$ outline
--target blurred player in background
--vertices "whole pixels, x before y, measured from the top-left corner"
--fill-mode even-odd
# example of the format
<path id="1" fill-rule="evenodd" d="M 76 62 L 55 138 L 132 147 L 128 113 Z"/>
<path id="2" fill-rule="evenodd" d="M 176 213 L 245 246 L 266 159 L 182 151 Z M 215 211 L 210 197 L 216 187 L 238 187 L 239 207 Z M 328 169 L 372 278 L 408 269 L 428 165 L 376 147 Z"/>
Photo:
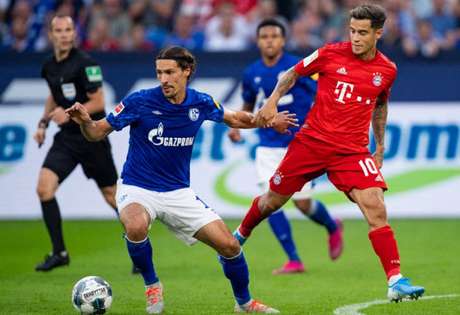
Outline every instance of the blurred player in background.
<path id="1" fill-rule="evenodd" d="M 276 19 L 268 19 L 261 22 L 257 28 L 257 43 L 261 54 L 261 58 L 249 66 L 244 72 L 242 97 L 244 101 L 243 111 L 253 112 L 255 106 L 261 107 L 268 97 L 273 91 L 280 75 L 296 64 L 301 59 L 284 52 L 286 31 L 284 25 Z M 281 134 L 270 128 L 262 128 L 257 130 L 260 142 L 256 150 L 256 168 L 259 184 L 263 191 L 267 191 L 270 178 L 285 155 L 287 146 L 299 129 L 298 127 L 290 127 L 290 134 Z M 340 220 L 331 217 L 324 204 L 320 201 L 311 199 L 313 184 L 310 180 L 301 189 L 292 196 L 295 206 L 305 215 L 315 222 L 325 227 L 329 235 L 329 255 L 332 260 L 338 259 L 343 249 L 342 229 Z M 298 254 L 293 238 L 290 224 L 283 210 L 280 209 L 268 217 L 270 227 L 283 248 L 289 260 L 280 268 L 274 270 L 273 274 L 295 273 L 305 271 L 304 266 Z M 316 81 L 309 77 L 305 77 L 298 80 L 294 86 L 280 100 L 278 104 L 280 111 L 286 110 L 292 113 L 296 113 L 298 120 L 303 121 L 312 104 L 316 88 Z M 234 142 L 242 141 L 239 129 L 230 129 L 228 136 Z"/>
<path id="2" fill-rule="evenodd" d="M 402 277 L 400 270 L 400 258 L 394 234 L 388 223 L 383 191 L 388 188 L 380 171 L 383 162 L 384 140 L 389 94 L 397 73 L 396 65 L 376 49 L 377 40 L 382 36 L 386 15 L 384 9 L 377 5 L 361 5 L 351 10 L 349 26 L 350 42 L 332 44 L 322 47 L 290 69 L 280 78 L 274 91 L 256 117 L 257 123 L 270 126 L 270 121 L 277 112 L 277 105 L 284 94 L 291 89 L 299 77 L 319 73 L 318 89 L 314 105 L 303 126 L 289 146 L 286 155 L 271 179 L 269 192 L 256 198 L 235 234 L 243 242 L 261 221 L 288 201 L 291 196 L 302 188 L 306 182 L 326 173 L 333 184 L 359 206 L 369 225 L 369 237 L 375 252 L 379 257 L 388 280 L 388 298 L 393 301 L 398 301 L 405 297 L 417 298 L 424 293 L 424 288 L 411 285 L 409 279 Z M 376 143 L 376 152 L 372 156 L 368 150 L 369 130 L 371 121 Z"/>
<path id="3" fill-rule="evenodd" d="M 59 205 L 54 197 L 59 186 L 76 167 L 80 163 L 86 176 L 95 180 L 102 194 L 109 205 L 116 211 L 115 194 L 116 189 L 117 173 L 112 156 L 110 143 L 108 139 L 104 139 L 98 142 L 88 142 L 81 133 L 78 125 L 65 114 L 65 109 L 71 107 L 76 101 L 82 103 L 95 120 L 105 117 L 101 67 L 85 53 L 74 47 L 76 33 L 73 21 L 70 16 L 56 16 L 51 21 L 49 37 L 54 49 L 54 54 L 44 63 L 41 75 L 47 82 L 51 92 L 46 101 L 43 116 L 40 120 L 34 138 L 40 147 L 45 141 L 46 128 L 51 120 L 60 127 L 60 131 L 55 135 L 53 144 L 48 152 L 40 172 L 37 188 L 43 214 L 43 218 L 52 242 L 52 253 L 46 256 L 44 261 L 36 266 L 36 271 L 48 271 L 60 266 L 68 265 L 70 260 L 64 242 Z"/>
<path id="4" fill-rule="evenodd" d="M 252 299 L 249 290 L 249 273 L 245 258 L 239 244 L 220 217 L 198 197 L 190 187 L 190 162 L 195 137 L 200 127 L 205 120 L 221 122 L 235 128 L 253 128 L 257 127 L 253 122 L 253 115 L 244 111 L 235 112 L 224 108 L 209 95 L 187 88 L 187 84 L 196 67 L 195 57 L 183 47 L 170 47 L 161 51 L 156 59 L 156 74 L 162 86 L 133 93 L 127 96 L 106 118 L 96 121 L 91 119 L 85 106 L 77 103 L 66 112 L 79 124 L 85 137 L 92 141 L 101 140 L 114 130 L 120 130 L 130 125 L 129 151 L 117 189 L 117 204 L 120 210 L 120 219 L 126 231 L 126 242 L 129 254 L 133 262 L 141 271 L 146 289 L 147 313 L 162 313 L 164 306 L 162 285 L 155 271 L 152 259 L 152 249 L 148 234 L 150 224 L 157 218 L 187 244 L 191 245 L 199 240 L 217 250 L 225 276 L 230 280 L 236 302 L 235 312 L 279 313 L 278 311 Z M 293 114 L 280 113 L 276 117 L 275 130 L 286 131 L 289 125 L 297 125 Z"/>

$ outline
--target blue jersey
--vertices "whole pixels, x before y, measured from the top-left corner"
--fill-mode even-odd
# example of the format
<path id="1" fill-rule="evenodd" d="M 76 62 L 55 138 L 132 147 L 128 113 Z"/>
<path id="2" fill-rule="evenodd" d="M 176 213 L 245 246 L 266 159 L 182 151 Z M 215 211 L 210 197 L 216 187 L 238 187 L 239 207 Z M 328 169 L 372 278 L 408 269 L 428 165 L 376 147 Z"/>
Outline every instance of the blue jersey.
<path id="1" fill-rule="evenodd" d="M 212 97 L 206 94 L 187 88 L 186 97 L 182 104 L 173 104 L 168 101 L 163 94 L 160 87 L 133 92 L 125 98 L 121 102 L 107 117 L 109 124 L 117 131 L 130 124 L 130 136 L 128 153 L 121 176 L 124 184 L 133 185 L 154 191 L 163 192 L 189 187 L 190 183 L 190 166 L 193 144 L 197 133 L 204 120 L 222 122 L 224 110 L 220 104 L 214 101 Z"/>
<path id="2" fill-rule="evenodd" d="M 293 66 L 297 64 L 300 58 L 294 56 L 283 52 L 283 54 L 277 63 L 270 67 L 266 66 L 261 58 L 246 68 L 243 75 L 243 87 L 242 96 L 244 101 L 248 103 L 255 104 L 257 109 L 263 105 L 274 89 L 281 74 Z M 316 90 L 316 81 L 308 77 L 303 77 L 298 79 L 295 85 L 280 100 L 278 104 L 278 111 L 288 111 L 296 114 L 301 126 L 312 104 Z M 269 147 L 286 147 L 293 138 L 295 133 L 299 130 L 299 127 L 290 127 L 291 135 L 280 134 L 271 128 L 259 128 L 258 131 L 260 141 L 259 145 Z"/>

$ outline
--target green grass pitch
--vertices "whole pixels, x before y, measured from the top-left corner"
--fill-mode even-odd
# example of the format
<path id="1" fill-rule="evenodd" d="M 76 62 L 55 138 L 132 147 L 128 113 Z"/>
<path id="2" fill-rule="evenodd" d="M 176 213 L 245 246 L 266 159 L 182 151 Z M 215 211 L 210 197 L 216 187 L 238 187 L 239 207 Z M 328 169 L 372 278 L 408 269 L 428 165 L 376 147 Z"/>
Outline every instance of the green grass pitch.
<path id="1" fill-rule="evenodd" d="M 64 221 L 64 232 L 71 259 L 71 265 L 48 273 L 36 273 L 33 268 L 49 248 L 49 242 L 42 221 L 0 221 L 0 314 L 77 314 L 70 302 L 71 289 L 76 281 L 87 275 L 100 275 L 113 286 L 114 302 L 108 314 L 145 314 L 144 307 L 143 285 L 140 276 L 130 275 L 130 263 L 122 236 L 120 225 L 114 221 Z M 337 262 L 331 262 L 327 255 L 326 234 L 323 229 L 305 220 L 293 220 L 293 229 L 299 252 L 309 270 L 304 275 L 272 276 L 270 271 L 285 262 L 284 255 L 265 222 L 258 228 L 245 246 L 245 253 L 251 273 L 251 290 L 253 296 L 281 310 L 282 314 L 333 314 L 334 310 L 344 305 L 368 302 L 386 298 L 386 286 L 384 274 L 367 238 L 367 227 L 362 220 L 345 220 L 345 252 Z M 459 294 L 455 297 L 369 306 L 359 312 L 366 314 L 460 314 L 460 221 L 460 220 L 393 220 L 392 224 L 399 242 L 403 271 L 405 275 L 412 278 L 414 283 L 426 286 L 426 295 Z M 234 304 L 230 287 L 212 250 L 201 244 L 189 248 L 181 243 L 162 224 L 154 223 L 150 235 L 154 250 L 154 261 L 165 291 L 165 314 L 232 314 Z M 239 222 L 229 219 L 228 225 L 233 229 Z"/>

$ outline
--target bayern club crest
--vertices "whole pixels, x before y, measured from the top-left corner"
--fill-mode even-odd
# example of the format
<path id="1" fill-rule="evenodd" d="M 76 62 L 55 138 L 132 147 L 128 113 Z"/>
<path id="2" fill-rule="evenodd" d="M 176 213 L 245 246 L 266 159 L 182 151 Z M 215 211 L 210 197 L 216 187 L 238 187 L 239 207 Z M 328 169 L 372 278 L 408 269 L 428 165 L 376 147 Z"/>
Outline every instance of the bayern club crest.
<path id="1" fill-rule="evenodd" d="M 277 172 L 273 177 L 273 182 L 275 185 L 279 185 L 281 183 L 282 179 L 282 178 L 281 174 Z"/>
<path id="2" fill-rule="evenodd" d="M 382 77 L 381 73 L 380 73 L 376 72 L 378 73 L 373 73 L 373 77 L 372 81 L 373 85 L 378 87 L 379 86 L 382 84 L 383 77 Z"/>

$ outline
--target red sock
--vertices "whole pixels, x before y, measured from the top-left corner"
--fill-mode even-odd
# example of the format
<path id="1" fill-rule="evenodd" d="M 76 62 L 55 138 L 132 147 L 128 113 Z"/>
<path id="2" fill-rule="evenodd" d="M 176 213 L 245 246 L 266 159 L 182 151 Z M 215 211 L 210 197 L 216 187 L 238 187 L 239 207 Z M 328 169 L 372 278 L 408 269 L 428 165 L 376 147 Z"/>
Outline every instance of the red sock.
<path id="1" fill-rule="evenodd" d="M 239 231 L 242 236 L 246 238 L 249 237 L 252 231 L 252 230 L 266 217 L 262 215 L 260 210 L 258 206 L 258 202 L 260 198 L 260 196 L 254 199 L 252 204 L 249 210 L 245 216 L 241 224 L 240 223 Z"/>
<path id="2" fill-rule="evenodd" d="M 369 238 L 376 254 L 379 256 L 380 260 L 388 279 L 392 276 L 400 273 L 400 258 L 394 234 L 390 226 L 388 225 L 369 232 Z"/>

